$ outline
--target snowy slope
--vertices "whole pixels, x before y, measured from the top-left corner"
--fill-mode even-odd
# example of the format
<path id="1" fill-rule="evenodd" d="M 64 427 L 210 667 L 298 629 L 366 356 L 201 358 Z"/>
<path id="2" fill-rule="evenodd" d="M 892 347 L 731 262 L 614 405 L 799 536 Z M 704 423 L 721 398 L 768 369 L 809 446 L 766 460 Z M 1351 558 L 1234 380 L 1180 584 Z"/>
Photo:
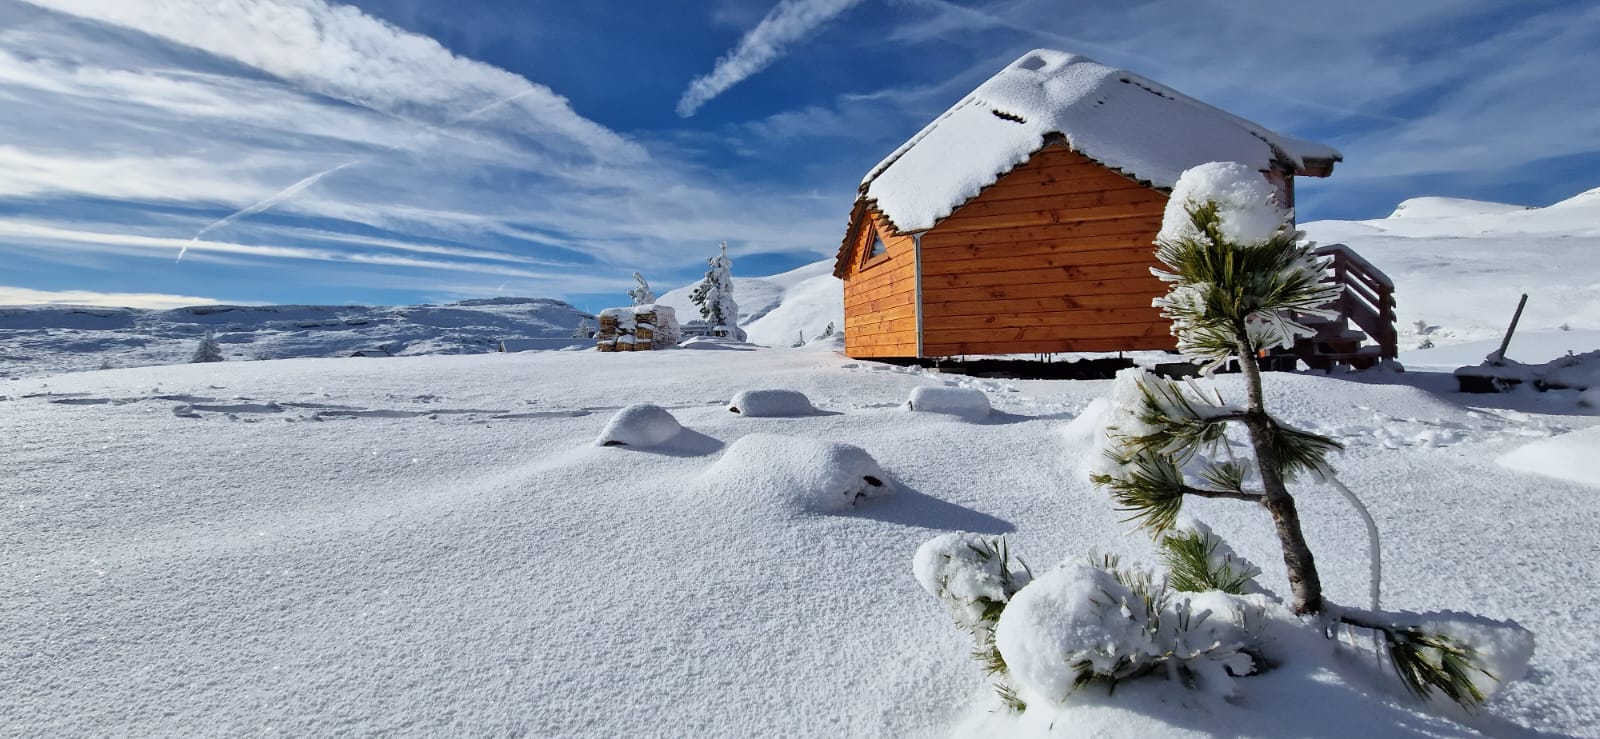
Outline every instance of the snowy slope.
<path id="1" fill-rule="evenodd" d="M 1494 348 L 1510 320 L 1522 292 L 1530 296 L 1509 355 L 1527 362 L 1543 362 L 1568 349 L 1578 353 L 1595 349 L 1592 333 L 1600 330 L 1600 192 L 1598 188 L 1547 207 L 1537 208 L 1434 197 L 1406 200 L 1387 218 L 1363 221 L 1319 221 L 1301 225 L 1310 238 L 1323 243 L 1346 242 L 1396 281 L 1402 363 L 1412 366 L 1445 366 L 1456 358 L 1432 360 L 1429 353 L 1415 351 L 1425 340 L 1437 346 L 1482 341 Z M 1518 347 L 1536 347 L 1538 355 L 1518 354 Z"/>
<path id="2" fill-rule="evenodd" d="M 1070 423 L 1109 383 L 960 381 L 854 361 L 811 348 L 744 352 L 548 353 L 403 357 L 379 361 L 305 359 L 120 369 L 0 382 L 0 430 L 7 473 L 0 475 L 0 633 L 7 688 L 0 695 L 6 732 L 24 736 L 326 734 L 602 736 L 997 736 L 1011 733 L 969 652 L 970 644 L 912 578 L 911 557 L 921 543 L 946 530 L 1003 533 L 1036 569 L 1097 549 L 1151 562 L 1150 545 L 1083 476 L 1092 449 Z M 1600 735 L 1600 606 L 1592 584 L 1600 499 L 1587 487 L 1504 468 L 1493 461 L 1527 443 L 1598 426 L 1569 393 L 1465 399 L 1411 372 L 1398 378 L 1421 386 L 1365 384 L 1330 376 L 1270 375 L 1269 400 L 1291 425 L 1331 434 L 1349 449 L 1335 461 L 1344 480 L 1365 496 L 1386 536 L 1385 606 L 1412 609 L 1460 608 L 1519 620 L 1539 636 L 1535 679 L 1514 685 L 1469 724 L 1489 735 Z M 1059 732 L 1100 731 L 1102 736 L 1461 736 L 1470 730 L 1417 707 L 1385 673 L 1356 658 L 1317 660 L 1244 681 L 1239 702 L 1194 709 L 1184 689 L 1161 681 L 1085 695 Z M 726 461 L 732 444 L 754 433 L 859 445 L 880 463 L 899 491 L 846 514 L 808 513 L 785 503 L 784 487 L 806 473 L 806 444 L 766 446 L 765 458 Z M 1333 492 L 1303 484 L 1300 511 L 1331 599 L 1359 603 L 1366 591 L 1362 524 Z M 649 451 L 592 446 L 614 409 L 636 401 L 665 405 L 690 431 Z M 1189 505 L 1254 562 L 1278 562 L 1271 526 L 1257 508 L 1228 500 Z M 984 422 L 898 408 L 914 389 L 945 382 L 986 390 L 998 413 Z M 799 418 L 747 418 L 724 409 L 735 391 L 765 388 L 802 390 L 823 413 Z M 1282 568 L 1268 565 L 1262 584 L 1285 593 Z M 1237 398 L 1236 376 L 1220 387 Z"/>
<path id="3" fill-rule="evenodd" d="M 346 356 L 357 350 L 385 348 L 396 354 L 463 353 L 493 351 L 502 338 L 569 337 L 581 321 L 595 319 L 560 300 L 496 297 L 444 305 L 390 306 L 201 306 L 166 310 L 57 306 L 0 307 L 0 377 L 18 377 L 87 369 L 187 362 L 204 332 L 213 330 L 229 360 Z"/>
<path id="4" fill-rule="evenodd" d="M 752 343 L 777 347 L 792 346 L 802 332 L 808 340 L 815 338 L 832 322 L 838 330 L 843 328 L 843 283 L 832 275 L 833 259 L 828 259 L 768 277 L 734 277 L 735 297 L 740 309 L 740 321 Z M 698 318 L 699 312 L 690 299 L 694 284 L 667 292 L 657 301 L 675 307 L 681 322 Z"/>

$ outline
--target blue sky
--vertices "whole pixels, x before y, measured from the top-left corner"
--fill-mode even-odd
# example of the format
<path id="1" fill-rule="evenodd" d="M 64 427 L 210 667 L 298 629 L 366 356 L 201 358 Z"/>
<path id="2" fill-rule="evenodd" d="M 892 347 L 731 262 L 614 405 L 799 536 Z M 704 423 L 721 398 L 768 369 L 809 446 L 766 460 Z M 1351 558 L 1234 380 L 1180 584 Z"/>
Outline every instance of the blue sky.
<path id="1" fill-rule="evenodd" d="M 624 299 L 635 269 L 663 290 L 692 280 L 725 239 L 739 275 L 768 274 L 829 256 L 836 247 L 859 179 L 876 161 L 1004 65 L 1034 47 L 1058 48 L 1125 67 L 1277 130 L 1335 145 L 1347 156 L 1332 179 L 1300 183 L 1300 220 L 1382 217 L 1407 196 L 1444 195 L 1543 205 L 1600 185 L 1600 88 L 1593 77 L 1600 50 L 1600 4 L 1437 0 L 1294 3 L 1236 0 L 1133 2 L 998 0 L 732 0 L 655 2 L 502 0 L 359 0 L 0 0 L 0 303 L 63 301 L 157 306 L 203 302 L 405 303 L 503 295 L 564 297 L 594 310 Z"/>

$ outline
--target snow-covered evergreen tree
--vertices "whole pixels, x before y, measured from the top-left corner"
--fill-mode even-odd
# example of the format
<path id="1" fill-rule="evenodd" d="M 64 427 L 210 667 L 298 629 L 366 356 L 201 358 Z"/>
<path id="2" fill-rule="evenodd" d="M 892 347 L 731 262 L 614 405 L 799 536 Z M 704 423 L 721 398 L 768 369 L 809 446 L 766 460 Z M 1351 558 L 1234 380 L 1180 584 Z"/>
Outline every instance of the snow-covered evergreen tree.
<path id="1" fill-rule="evenodd" d="M 709 269 L 702 281 L 691 294 L 691 300 L 699 308 L 702 318 L 709 324 L 726 332 L 729 337 L 739 341 L 746 340 L 745 332 L 738 327 L 738 306 L 734 299 L 734 289 L 731 272 L 732 264 L 726 253 L 727 243 L 722 241 L 720 255 L 708 259 Z"/>
<path id="2" fill-rule="evenodd" d="M 1266 411 L 1257 356 L 1274 346 L 1287 348 L 1312 331 L 1295 320 L 1297 314 L 1317 315 L 1339 292 L 1323 280 L 1325 265 L 1290 225 L 1290 214 L 1277 205 L 1273 188 L 1257 171 L 1238 163 L 1210 163 L 1185 171 L 1172 192 L 1157 241 L 1156 257 L 1166 268 L 1155 273 L 1172 287 L 1154 303 L 1170 321 L 1181 352 L 1205 363 L 1206 373 L 1236 358 L 1245 376 L 1246 404 L 1239 407 L 1138 369 L 1123 371 L 1114 387 L 1105 461 L 1091 479 L 1109 490 L 1121 508 L 1159 539 L 1174 529 L 1186 497 L 1239 500 L 1260 505 L 1270 515 L 1279 539 L 1296 613 L 1322 615 L 1326 622 L 1380 633 L 1389 661 L 1408 688 L 1421 697 L 1437 690 L 1463 705 L 1481 704 L 1488 693 L 1480 676 L 1489 675 L 1471 645 L 1446 633 L 1429 631 L 1397 614 L 1341 608 L 1324 602 L 1321 581 L 1287 483 L 1299 476 L 1332 477 L 1325 456 L 1341 446 L 1331 439 L 1286 425 Z M 1251 454 L 1235 458 L 1227 436 L 1229 427 L 1240 427 Z"/>
<path id="3" fill-rule="evenodd" d="M 632 305 L 637 306 L 654 304 L 657 298 L 650 286 L 640 272 L 634 272 L 633 277 L 639 285 L 634 289 L 629 291 L 629 295 L 632 300 Z"/>
<path id="4" fill-rule="evenodd" d="M 579 323 L 572 334 L 572 338 L 589 338 L 593 336 L 593 331 L 589 323 L 587 318 L 581 318 Z"/>
<path id="5" fill-rule="evenodd" d="M 225 360 L 220 347 L 212 331 L 207 331 L 200 341 L 190 361 L 192 363 L 220 362 Z"/>

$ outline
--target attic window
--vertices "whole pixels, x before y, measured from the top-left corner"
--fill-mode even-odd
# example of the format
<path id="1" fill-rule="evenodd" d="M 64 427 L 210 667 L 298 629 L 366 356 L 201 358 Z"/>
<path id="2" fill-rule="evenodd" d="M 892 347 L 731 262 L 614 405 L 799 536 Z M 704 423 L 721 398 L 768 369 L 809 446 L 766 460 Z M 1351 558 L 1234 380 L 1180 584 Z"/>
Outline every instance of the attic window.
<path id="1" fill-rule="evenodd" d="M 887 248 L 878 231 L 874 227 L 871 232 L 871 242 L 866 255 L 866 259 L 872 259 L 887 253 Z"/>
<path id="2" fill-rule="evenodd" d="M 1022 116 L 1012 113 L 991 109 L 991 113 L 996 117 L 1005 120 L 1021 124 L 1026 122 Z"/>

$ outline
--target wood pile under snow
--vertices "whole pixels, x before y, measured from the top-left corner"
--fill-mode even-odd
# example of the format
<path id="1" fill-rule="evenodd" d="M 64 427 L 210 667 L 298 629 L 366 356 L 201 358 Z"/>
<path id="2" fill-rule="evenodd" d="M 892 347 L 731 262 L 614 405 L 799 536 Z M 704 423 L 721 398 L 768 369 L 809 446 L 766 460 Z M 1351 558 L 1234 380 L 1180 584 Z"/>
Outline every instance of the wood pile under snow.
<path id="1" fill-rule="evenodd" d="M 679 340 L 681 332 L 673 307 L 657 304 L 638 305 L 602 310 L 598 317 L 600 328 L 595 337 L 597 350 L 604 352 L 652 350 L 674 346 Z"/>

